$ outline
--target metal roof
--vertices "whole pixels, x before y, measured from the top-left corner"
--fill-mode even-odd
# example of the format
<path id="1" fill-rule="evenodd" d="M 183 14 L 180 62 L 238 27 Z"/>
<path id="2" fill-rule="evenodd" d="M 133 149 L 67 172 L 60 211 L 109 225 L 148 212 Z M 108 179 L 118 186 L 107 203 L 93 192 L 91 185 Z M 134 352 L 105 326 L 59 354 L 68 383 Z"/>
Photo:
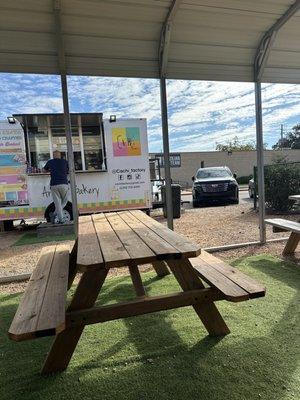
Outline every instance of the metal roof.
<path id="1" fill-rule="evenodd" d="M 166 73 L 166 78 L 236 81 L 253 81 L 253 65 L 256 51 L 263 36 L 268 30 L 296 0 L 182 0 L 176 13 L 171 36 Z M 173 0 L 61 0 L 61 18 L 66 57 L 67 75 L 88 75 L 159 78 L 158 52 L 162 28 Z M 57 55 L 53 6 L 53 0 L 0 0 L 0 72 L 18 72 L 59 74 Z M 265 82 L 300 83 L 300 14 L 298 10 L 278 33 L 270 53 L 262 79 Z"/>

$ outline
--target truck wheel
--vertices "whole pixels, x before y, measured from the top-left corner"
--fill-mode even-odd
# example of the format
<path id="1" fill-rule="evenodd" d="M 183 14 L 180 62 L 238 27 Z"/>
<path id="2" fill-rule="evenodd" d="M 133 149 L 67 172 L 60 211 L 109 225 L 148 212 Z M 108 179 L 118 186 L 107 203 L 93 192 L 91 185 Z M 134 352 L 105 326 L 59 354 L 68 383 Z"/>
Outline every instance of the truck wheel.
<path id="1" fill-rule="evenodd" d="M 14 227 L 13 220 L 5 220 L 7 221 L 3 221 L 3 225 L 4 231 L 10 231 L 14 230 Z"/>
<path id="2" fill-rule="evenodd" d="M 70 202 L 68 202 L 65 207 L 64 210 L 64 217 L 66 222 L 68 222 L 73 220 L 73 216 L 72 203 Z M 47 222 L 51 222 L 51 217 L 55 210 L 55 206 L 53 202 L 46 208 L 44 216 L 47 221 Z"/>

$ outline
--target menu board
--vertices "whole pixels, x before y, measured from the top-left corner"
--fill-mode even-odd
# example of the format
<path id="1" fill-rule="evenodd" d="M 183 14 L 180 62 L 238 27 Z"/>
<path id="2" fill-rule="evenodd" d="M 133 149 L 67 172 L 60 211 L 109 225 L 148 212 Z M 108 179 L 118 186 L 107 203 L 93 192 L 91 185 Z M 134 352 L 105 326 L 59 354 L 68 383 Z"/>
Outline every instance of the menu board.
<path id="1" fill-rule="evenodd" d="M 26 160 L 24 136 L 22 127 L 18 124 L 5 124 L 1 123 L 0 126 L 0 206 L 11 206 L 28 204 L 28 196 L 26 176 Z"/>

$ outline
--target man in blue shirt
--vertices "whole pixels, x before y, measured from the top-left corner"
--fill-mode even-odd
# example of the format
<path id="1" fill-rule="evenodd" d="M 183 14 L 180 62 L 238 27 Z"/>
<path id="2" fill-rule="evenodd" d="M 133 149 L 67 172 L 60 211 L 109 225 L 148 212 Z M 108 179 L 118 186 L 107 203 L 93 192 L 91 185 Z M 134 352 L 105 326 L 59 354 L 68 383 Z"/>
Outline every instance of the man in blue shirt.
<path id="1" fill-rule="evenodd" d="M 69 171 L 68 164 L 66 160 L 61 158 L 61 153 L 57 150 L 53 152 L 53 159 L 48 160 L 48 161 L 44 167 L 44 171 L 50 172 L 51 179 L 50 182 L 50 187 L 53 199 L 55 206 L 55 213 L 58 219 L 58 223 L 64 223 L 63 210 L 66 205 L 68 201 L 68 180 L 67 176 Z"/>

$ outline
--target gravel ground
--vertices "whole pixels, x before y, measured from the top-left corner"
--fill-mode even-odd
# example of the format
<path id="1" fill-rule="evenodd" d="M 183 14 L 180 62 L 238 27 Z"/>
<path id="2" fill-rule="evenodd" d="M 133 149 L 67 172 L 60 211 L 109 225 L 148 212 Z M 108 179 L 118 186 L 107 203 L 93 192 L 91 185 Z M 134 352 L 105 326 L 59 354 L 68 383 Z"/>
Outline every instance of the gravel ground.
<path id="1" fill-rule="evenodd" d="M 226 206 L 210 207 L 195 209 L 186 209 L 183 213 L 180 219 L 175 220 L 175 230 L 185 235 L 185 236 L 198 243 L 204 248 L 259 240 L 258 227 L 258 214 L 246 203 L 233 206 Z M 26 273 L 31 272 L 36 263 L 42 248 L 52 243 L 10 247 L 20 237 L 20 233 L 0 233 L 0 277 L 9 275 Z M 285 242 L 278 242 L 261 246 L 254 246 L 222 252 L 217 252 L 218 256 L 227 260 L 260 253 L 269 253 L 280 257 Z M 15 283 L 13 284 L 0 286 L 0 291 L 22 291 L 27 283 Z M 287 236 L 287 234 L 281 233 L 274 234 L 271 227 L 267 227 L 267 239 Z M 111 270 L 111 274 L 116 275 L 123 274 L 126 270 L 123 268 Z M 159 221 L 166 223 L 158 210 L 154 214 Z M 296 256 L 293 260 L 300 265 L 299 259 L 300 255 L 297 251 Z M 288 216 L 289 219 L 299 220 L 299 215 Z M 142 270 L 150 269 L 150 266 L 145 265 Z M 72 245 L 72 241 L 68 242 Z"/>

